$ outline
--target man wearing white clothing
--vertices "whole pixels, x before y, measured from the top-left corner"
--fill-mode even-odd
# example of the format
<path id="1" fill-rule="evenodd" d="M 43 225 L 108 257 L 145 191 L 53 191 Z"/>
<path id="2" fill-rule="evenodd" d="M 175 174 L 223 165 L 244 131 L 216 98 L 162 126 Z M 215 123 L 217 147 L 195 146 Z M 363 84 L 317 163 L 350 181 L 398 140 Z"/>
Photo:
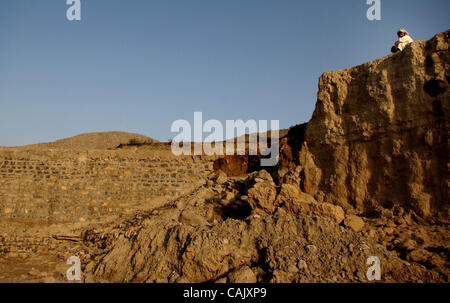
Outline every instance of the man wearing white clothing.
<path id="1" fill-rule="evenodd" d="M 397 34 L 399 38 L 397 42 L 395 44 L 391 49 L 391 53 L 395 53 L 399 51 L 403 51 L 406 46 L 414 41 L 410 36 L 408 32 L 404 29 L 400 29 L 397 33 Z"/>

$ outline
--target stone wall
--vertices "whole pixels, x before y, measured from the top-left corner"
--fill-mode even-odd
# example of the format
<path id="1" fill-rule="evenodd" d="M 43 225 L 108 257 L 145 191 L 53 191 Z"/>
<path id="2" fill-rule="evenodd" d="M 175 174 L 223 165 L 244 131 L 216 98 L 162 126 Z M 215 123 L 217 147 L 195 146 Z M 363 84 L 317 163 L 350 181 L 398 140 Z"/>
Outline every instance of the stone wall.
<path id="1" fill-rule="evenodd" d="M 128 213 L 138 209 L 145 209 L 157 198 L 171 199 L 193 189 L 204 182 L 207 175 L 212 168 L 214 159 L 210 157 L 174 156 L 168 151 L 158 153 L 150 150 L 96 150 L 79 152 L 67 150 L 9 150 L 0 150 L 0 220 L 9 219 L 30 222 L 47 222 L 60 223 L 101 221 L 106 218 Z"/>

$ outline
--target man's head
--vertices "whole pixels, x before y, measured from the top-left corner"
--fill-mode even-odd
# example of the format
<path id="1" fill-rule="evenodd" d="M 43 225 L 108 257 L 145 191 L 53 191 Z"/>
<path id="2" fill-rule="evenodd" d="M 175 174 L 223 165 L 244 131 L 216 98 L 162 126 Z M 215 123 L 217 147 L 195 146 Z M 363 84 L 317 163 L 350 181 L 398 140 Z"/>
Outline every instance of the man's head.
<path id="1" fill-rule="evenodd" d="M 406 30 L 402 29 L 400 29 L 397 33 L 397 35 L 401 38 L 409 34 L 408 33 Z"/>

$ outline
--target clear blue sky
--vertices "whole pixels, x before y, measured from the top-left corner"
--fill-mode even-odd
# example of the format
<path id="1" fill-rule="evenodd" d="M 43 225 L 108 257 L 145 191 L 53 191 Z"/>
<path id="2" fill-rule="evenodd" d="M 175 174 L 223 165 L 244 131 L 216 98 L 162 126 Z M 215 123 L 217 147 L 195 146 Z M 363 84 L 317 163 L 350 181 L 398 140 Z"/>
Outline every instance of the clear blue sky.
<path id="1" fill-rule="evenodd" d="M 398 28 L 406 28 L 416 40 L 429 39 L 435 34 L 450 28 L 450 0 L 382 0 L 382 21 L 366 20 L 367 0 L 269 0 L 82 0 L 82 21 L 72 23 L 66 19 L 66 0 L 0 0 L 0 145 L 17 145 L 50 141 L 86 132 L 114 130 L 136 132 L 164 141 L 175 136 L 169 129 L 175 119 L 193 120 L 193 111 L 202 111 L 205 119 L 244 119 L 278 119 L 282 128 L 308 121 L 315 107 L 318 78 L 323 72 L 350 67 L 388 54 Z"/>

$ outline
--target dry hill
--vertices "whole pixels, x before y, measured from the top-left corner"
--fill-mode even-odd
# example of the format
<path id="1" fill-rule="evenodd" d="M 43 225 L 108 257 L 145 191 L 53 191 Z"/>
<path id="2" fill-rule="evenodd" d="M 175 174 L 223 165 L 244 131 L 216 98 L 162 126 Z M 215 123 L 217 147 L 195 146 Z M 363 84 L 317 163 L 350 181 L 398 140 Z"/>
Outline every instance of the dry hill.
<path id="1" fill-rule="evenodd" d="M 126 144 L 130 142 L 130 140 L 134 140 L 138 142 L 155 143 L 159 141 L 143 135 L 132 133 L 113 131 L 109 132 L 95 132 L 82 134 L 48 143 L 41 143 L 15 147 L 13 148 L 28 149 L 35 149 L 39 150 L 50 149 L 64 149 L 81 150 L 104 149 L 108 149 L 115 148 L 121 144 Z"/>

